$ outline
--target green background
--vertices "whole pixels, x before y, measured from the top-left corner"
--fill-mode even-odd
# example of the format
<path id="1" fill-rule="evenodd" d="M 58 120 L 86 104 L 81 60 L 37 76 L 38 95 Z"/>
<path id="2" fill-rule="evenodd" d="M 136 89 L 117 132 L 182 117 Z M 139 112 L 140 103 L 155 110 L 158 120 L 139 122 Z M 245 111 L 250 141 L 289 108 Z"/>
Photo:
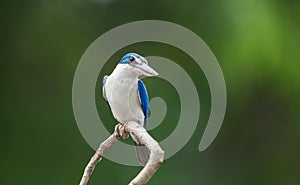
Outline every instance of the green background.
<path id="1" fill-rule="evenodd" d="M 96 0 L 43 0 L 5 1 L 1 0 L 0 4 L 1 42 L 1 123 L 0 184 L 26 184 L 63 185 L 78 184 L 85 166 L 94 152 L 85 141 L 80 133 L 74 118 L 72 107 L 72 81 L 76 67 L 83 53 L 92 42 L 102 34 L 115 27 L 129 22 L 147 19 L 165 20 L 179 24 L 198 34 L 209 46 L 217 58 L 223 71 L 227 86 L 228 100 L 226 115 L 221 130 L 213 144 L 203 152 L 199 152 L 197 148 L 208 118 L 210 109 L 210 92 L 205 76 L 188 55 L 171 46 L 155 43 L 147 43 L 133 44 L 117 52 L 103 68 L 100 75 L 109 74 L 122 55 L 129 51 L 135 51 L 144 55 L 157 55 L 172 59 L 184 68 L 193 79 L 199 93 L 201 104 L 201 113 L 197 129 L 188 143 L 182 150 L 170 159 L 166 160 L 148 184 L 198 185 L 203 184 L 221 185 L 232 184 L 247 185 L 259 184 L 300 185 L 300 141 L 299 137 L 300 131 L 300 85 L 299 80 L 300 54 L 299 50 L 300 36 L 300 2 L 295 0 L 240 1 L 236 0 L 222 1 L 176 1 L 168 0 L 164 1 Z M 145 80 L 151 97 L 160 96 L 165 97 L 168 107 L 166 119 L 150 134 L 160 141 L 167 137 L 175 127 L 179 112 L 179 99 L 171 84 L 157 78 Z M 96 167 L 89 184 L 126 184 L 142 169 L 139 167 L 128 167 L 103 159 Z M 99 114 L 105 122 L 107 128 L 111 131 L 115 122 L 99 93 L 99 97 L 95 97 Z M 99 84 L 95 92 L 99 92 Z"/>

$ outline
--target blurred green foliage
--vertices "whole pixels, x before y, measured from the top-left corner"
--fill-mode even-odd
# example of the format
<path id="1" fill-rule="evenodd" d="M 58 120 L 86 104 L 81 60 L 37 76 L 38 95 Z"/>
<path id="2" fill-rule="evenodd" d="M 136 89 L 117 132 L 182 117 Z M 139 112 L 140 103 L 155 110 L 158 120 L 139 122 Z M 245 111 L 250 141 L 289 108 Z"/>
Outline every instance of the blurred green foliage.
<path id="1" fill-rule="evenodd" d="M 228 96 L 227 113 L 221 130 L 215 141 L 206 151 L 199 153 L 197 148 L 209 114 L 210 104 L 208 84 L 200 68 L 187 56 L 174 48 L 162 44 L 146 43 L 129 46 L 118 52 L 118 56 L 127 51 L 134 50 L 146 55 L 156 55 L 168 57 L 183 67 L 193 78 L 201 97 L 201 114 L 198 127 L 189 143 L 178 153 L 162 165 L 149 184 L 161 184 L 188 185 L 211 184 L 217 185 L 236 184 L 250 185 L 257 184 L 300 185 L 300 150 L 299 146 L 300 76 L 299 69 L 300 65 L 299 38 L 300 1 L 292 0 L 285 1 L 273 0 L 260 1 L 256 0 L 246 1 L 231 0 L 227 1 L 180 1 L 94 0 L 44 0 L 38 1 L 27 0 L 23 1 L 0 1 L 1 39 L 1 119 L 1 173 L 0 184 L 24 184 L 65 185 L 78 183 L 86 163 L 94 152 L 83 139 L 77 127 L 72 111 L 72 81 L 75 70 L 81 56 L 89 45 L 103 33 L 119 25 L 137 20 L 154 19 L 169 21 L 185 26 L 200 36 L 209 46 L 216 56 L 223 71 L 227 86 Z M 104 159 L 97 167 L 89 184 L 126 184 L 138 173 L 141 168 L 120 165 Z M 150 134 L 159 139 L 165 138 L 175 127 L 172 119 L 167 119 Z M 160 95 L 158 86 L 168 86 L 167 82 L 150 79 L 146 81 L 151 95 Z M 108 113 L 102 118 L 115 123 L 100 97 L 95 97 L 99 110 Z M 117 55 L 103 68 L 100 75 L 111 73 L 116 61 Z M 108 122 L 106 128 L 114 128 Z M 174 108 L 174 113 L 180 111 Z"/>

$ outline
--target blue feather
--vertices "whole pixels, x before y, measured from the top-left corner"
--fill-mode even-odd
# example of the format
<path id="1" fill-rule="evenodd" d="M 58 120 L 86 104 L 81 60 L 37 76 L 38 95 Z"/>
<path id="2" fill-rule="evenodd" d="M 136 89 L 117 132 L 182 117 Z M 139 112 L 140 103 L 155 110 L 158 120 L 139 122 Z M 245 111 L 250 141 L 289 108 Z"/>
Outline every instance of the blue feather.
<path id="1" fill-rule="evenodd" d="M 138 82 L 138 90 L 141 103 L 142 108 L 145 118 L 144 123 L 144 127 L 146 127 L 147 120 L 148 118 L 149 102 L 148 96 L 146 88 L 144 84 L 140 79 Z"/>
<path id="2" fill-rule="evenodd" d="M 104 87 L 106 86 L 104 86 L 106 81 L 106 80 L 108 76 L 107 75 L 103 77 L 102 80 L 102 95 L 106 102 L 110 109 L 110 107 L 109 102 L 107 100 Z"/>
<path id="3" fill-rule="evenodd" d="M 129 58 L 132 56 L 139 58 L 141 56 L 135 53 L 129 53 L 127 54 L 123 57 L 122 58 L 120 62 L 120 64 L 130 64 Z"/>
<path id="4" fill-rule="evenodd" d="M 105 99 L 106 99 L 104 93 L 104 86 L 106 81 L 107 75 L 105 75 L 102 79 L 102 94 Z"/>

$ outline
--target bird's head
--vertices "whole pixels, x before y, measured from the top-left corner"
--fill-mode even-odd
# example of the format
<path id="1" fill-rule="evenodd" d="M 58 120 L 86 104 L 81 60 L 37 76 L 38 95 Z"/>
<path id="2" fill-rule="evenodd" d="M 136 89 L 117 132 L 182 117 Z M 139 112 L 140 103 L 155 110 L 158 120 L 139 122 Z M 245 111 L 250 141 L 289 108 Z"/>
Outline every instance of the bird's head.
<path id="1" fill-rule="evenodd" d="M 127 65 L 125 66 L 127 70 L 131 70 L 139 75 L 152 76 L 157 76 L 158 74 L 156 71 L 149 66 L 147 60 L 143 57 L 135 53 L 129 53 L 122 57 L 122 58 L 119 64 L 120 65 Z"/>

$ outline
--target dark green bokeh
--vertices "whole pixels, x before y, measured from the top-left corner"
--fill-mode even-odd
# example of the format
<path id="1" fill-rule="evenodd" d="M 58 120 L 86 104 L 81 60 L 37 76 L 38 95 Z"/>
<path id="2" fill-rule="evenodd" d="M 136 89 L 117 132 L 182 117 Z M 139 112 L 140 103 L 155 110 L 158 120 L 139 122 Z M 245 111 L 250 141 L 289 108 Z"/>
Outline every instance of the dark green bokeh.
<path id="1" fill-rule="evenodd" d="M 300 133 L 300 85 L 299 80 L 300 54 L 299 50 L 300 36 L 300 1 L 285 1 L 240 1 L 236 0 L 224 1 L 170 1 L 88 0 L 44 1 L 25 0 L 27 1 L 0 1 L 1 39 L 1 118 L 1 173 L 0 184 L 28 184 L 61 185 L 78 184 L 85 166 L 94 151 L 90 148 L 81 135 L 74 119 L 72 107 L 72 81 L 75 70 L 81 56 L 89 45 L 103 33 L 119 25 L 137 20 L 154 19 L 169 21 L 185 26 L 200 36 L 209 46 L 216 56 L 224 73 L 228 94 L 228 104 L 225 118 L 221 131 L 212 145 L 206 150 L 200 153 L 197 148 L 208 118 L 210 109 L 210 98 L 208 84 L 201 70 L 188 56 L 177 49 L 167 45 L 151 43 L 137 44 L 125 48 L 117 53 L 118 57 L 124 52 L 134 50 L 146 55 L 155 55 L 167 57 L 175 61 L 185 69 L 193 79 L 200 94 L 201 114 L 197 129 L 192 138 L 182 150 L 164 163 L 148 184 L 164 184 L 187 185 L 210 184 L 218 185 L 231 184 L 251 185 L 256 184 L 300 185 L 300 159 L 299 137 Z M 104 159 L 97 167 L 89 184 L 126 184 L 138 173 L 141 168 L 120 165 Z M 157 128 L 151 134 L 160 139 L 165 138 L 175 126 L 172 119 L 167 119 Z M 146 83 L 150 92 L 157 96 L 159 85 L 168 84 L 163 81 L 155 83 L 154 79 L 147 79 Z M 100 96 L 95 97 L 99 110 L 106 112 L 105 120 L 114 121 Z M 115 64 L 112 60 L 102 70 L 100 75 L 110 73 Z M 170 109 L 175 114 L 180 110 Z M 107 128 L 114 128 L 107 122 Z"/>

